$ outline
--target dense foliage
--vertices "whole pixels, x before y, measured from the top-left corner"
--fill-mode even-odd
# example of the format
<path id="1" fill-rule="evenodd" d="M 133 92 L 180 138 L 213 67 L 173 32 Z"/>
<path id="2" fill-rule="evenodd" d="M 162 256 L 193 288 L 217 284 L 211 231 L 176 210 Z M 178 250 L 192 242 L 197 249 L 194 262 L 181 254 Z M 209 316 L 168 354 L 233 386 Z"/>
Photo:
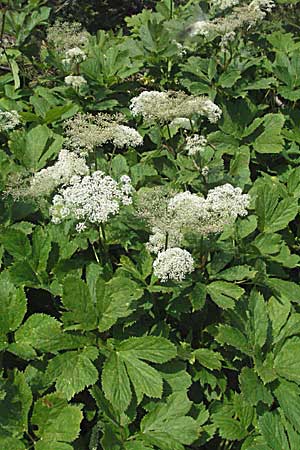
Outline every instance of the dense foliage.
<path id="1" fill-rule="evenodd" d="M 300 450 L 300 245 L 299 238 L 300 158 L 300 77 L 299 4 L 297 0 L 214 0 L 175 2 L 163 0 L 126 19 L 126 32 L 99 30 L 91 34 L 78 23 L 65 22 L 64 2 L 14 0 L 1 2 L 0 57 L 0 185 L 1 189 L 0 278 L 0 349 L 1 353 L 0 450 L 182 450 L 187 449 Z M 99 1 L 92 12 L 82 4 L 87 16 L 80 21 L 91 30 L 97 25 L 94 14 L 106 5 Z"/>

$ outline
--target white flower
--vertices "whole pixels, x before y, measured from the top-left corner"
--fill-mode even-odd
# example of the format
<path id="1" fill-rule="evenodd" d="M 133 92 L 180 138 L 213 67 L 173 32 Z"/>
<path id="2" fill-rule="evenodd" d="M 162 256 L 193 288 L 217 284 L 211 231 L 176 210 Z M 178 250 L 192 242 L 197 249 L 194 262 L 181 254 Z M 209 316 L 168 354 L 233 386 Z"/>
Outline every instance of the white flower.
<path id="1" fill-rule="evenodd" d="M 154 274 L 163 282 L 170 280 L 178 281 L 182 281 L 187 275 L 193 272 L 194 268 L 194 261 L 190 253 L 186 250 L 177 247 L 173 247 L 159 253 L 153 264 Z"/>
<path id="2" fill-rule="evenodd" d="M 68 75 L 70 76 L 66 76 L 64 80 L 66 84 L 72 86 L 74 89 L 79 88 L 84 85 L 88 83 L 87 82 L 84 77 L 77 75 Z"/>
<path id="3" fill-rule="evenodd" d="M 194 114 L 199 114 L 207 117 L 210 122 L 216 122 L 221 116 L 222 112 L 219 107 L 206 97 L 202 96 L 198 96 L 188 95 L 180 91 L 167 91 L 163 92 L 153 91 L 146 91 L 131 100 L 130 108 L 134 116 L 141 115 L 146 122 L 155 122 L 155 121 L 163 123 L 169 122 L 177 118 L 186 118 L 191 119 Z"/>
<path id="4" fill-rule="evenodd" d="M 197 21 L 196 21 L 192 24 L 191 25 L 189 29 L 189 33 L 191 37 L 198 35 L 208 36 L 210 29 L 210 22 L 209 22 L 205 20 L 199 20 Z"/>
<path id="5" fill-rule="evenodd" d="M 18 125 L 20 124 L 20 117 L 17 111 L 13 110 L 9 111 L 1 111 L 0 109 L 0 132 L 7 131 L 9 131 L 13 129 Z"/>
<path id="6" fill-rule="evenodd" d="M 201 171 L 201 174 L 205 177 L 207 176 L 209 172 L 209 168 L 208 166 L 204 166 Z"/>
<path id="7" fill-rule="evenodd" d="M 195 134 L 195 135 L 187 137 L 186 142 L 185 149 L 188 150 L 188 155 L 190 156 L 194 156 L 199 153 L 203 152 L 207 144 L 207 139 L 203 136 L 201 136 L 197 134 Z"/>
<path id="8" fill-rule="evenodd" d="M 86 55 L 84 51 L 81 48 L 77 47 L 73 47 L 75 48 L 68 49 L 65 53 L 65 58 L 61 61 L 65 64 L 68 65 L 75 64 L 79 64 L 85 60 L 86 59 Z"/>
<path id="9" fill-rule="evenodd" d="M 143 141 L 143 139 L 141 135 L 134 129 L 125 125 L 118 125 L 113 127 L 112 132 L 112 136 L 111 140 L 114 145 L 116 145 L 116 147 L 121 148 L 129 146 L 136 147 L 142 145 Z"/>
<path id="10" fill-rule="evenodd" d="M 102 113 L 99 113 L 94 116 L 91 114 L 83 114 L 79 113 L 67 121 L 65 125 L 67 138 L 65 144 L 70 148 L 79 153 L 85 154 L 97 147 L 109 143 L 113 143 L 116 147 L 121 148 L 128 146 L 136 147 L 143 143 L 143 137 L 134 129 L 122 124 L 124 121 L 124 116 L 120 114 L 111 115 Z"/>
<path id="11" fill-rule="evenodd" d="M 86 164 L 85 159 L 67 150 L 64 149 L 59 152 L 58 161 L 52 166 L 41 170 L 34 175 L 30 182 L 29 190 L 27 194 L 32 197 L 48 196 L 58 187 L 69 182 L 74 175 L 85 175 L 89 173 L 89 169 Z"/>
<path id="12" fill-rule="evenodd" d="M 230 8 L 238 4 L 239 2 L 239 0 L 212 0 L 212 2 L 213 6 L 219 9 L 219 10 L 223 10 L 229 8 Z"/>
<path id="13" fill-rule="evenodd" d="M 156 254 L 164 250 L 166 246 L 169 248 L 173 247 L 177 247 L 182 243 L 183 236 L 181 232 L 175 228 L 169 229 L 167 231 L 161 229 L 157 227 L 153 227 L 152 233 L 149 238 L 149 242 L 146 245 L 147 249 L 152 253 Z"/>
<path id="14" fill-rule="evenodd" d="M 117 214 L 120 209 L 120 205 L 127 205 L 131 203 L 131 199 L 129 195 L 129 187 L 130 183 L 127 178 L 119 183 L 99 170 L 92 174 L 83 177 L 75 176 L 70 180 L 70 185 L 60 189 L 59 194 L 54 197 L 51 209 L 52 221 L 55 223 L 59 223 L 68 218 L 81 222 L 100 225 L 99 224 L 107 222 L 110 217 Z"/>

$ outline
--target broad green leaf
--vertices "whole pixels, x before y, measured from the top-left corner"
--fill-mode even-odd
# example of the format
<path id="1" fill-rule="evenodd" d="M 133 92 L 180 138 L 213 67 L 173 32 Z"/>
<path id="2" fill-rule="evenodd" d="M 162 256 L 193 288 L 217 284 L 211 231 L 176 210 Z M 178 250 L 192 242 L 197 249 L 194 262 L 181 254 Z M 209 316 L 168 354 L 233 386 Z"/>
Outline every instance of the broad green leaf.
<path id="1" fill-rule="evenodd" d="M 32 236 L 32 258 L 35 269 L 38 273 L 46 271 L 48 258 L 51 248 L 51 238 L 46 229 L 40 227 L 36 227 Z"/>
<path id="2" fill-rule="evenodd" d="M 143 360 L 159 363 L 164 363 L 176 356 L 176 349 L 174 345 L 166 339 L 162 337 L 150 336 L 130 338 L 116 345 L 116 351 L 112 352 L 104 364 L 102 375 L 102 385 L 106 397 L 117 410 L 124 411 L 128 406 L 132 397 L 129 379 L 134 388 L 139 403 L 142 399 L 144 394 L 150 397 L 161 398 L 163 384 L 162 375 L 155 369 L 144 362 Z M 111 373 L 115 373 L 115 378 L 111 378 Z"/>
<path id="3" fill-rule="evenodd" d="M 0 440 L 1 450 L 26 450 L 26 448 L 22 441 L 16 438 L 0 436 Z"/>
<path id="4" fill-rule="evenodd" d="M 119 320 L 117 319 L 126 317 L 133 312 L 132 302 L 139 299 L 143 294 L 143 290 L 133 281 L 126 277 L 115 277 L 103 286 L 103 280 L 100 278 L 97 284 L 97 309 L 99 317 L 99 321 L 98 328 L 100 332 L 106 331 Z"/>
<path id="5" fill-rule="evenodd" d="M 277 412 L 267 412 L 260 417 L 258 422 L 260 431 L 264 438 L 267 444 L 273 450 L 289 450 L 290 448 L 284 428 L 281 421 L 280 417 Z"/>
<path id="6" fill-rule="evenodd" d="M 31 253 L 31 246 L 28 237 L 24 233 L 19 230 L 9 229 L 5 229 L 1 234 L 0 241 L 4 247 L 14 258 L 19 259 L 25 259 L 26 257 L 30 257 Z"/>
<path id="7" fill-rule="evenodd" d="M 276 355 L 274 363 L 274 367 L 278 375 L 291 381 L 298 383 L 300 383 L 300 337 L 294 337 L 287 340 L 282 347 L 278 354 Z"/>
<path id="8" fill-rule="evenodd" d="M 240 440 L 244 438 L 247 434 L 247 432 L 241 422 L 233 418 L 227 416 L 223 414 L 213 414 L 213 423 L 217 426 L 219 430 L 219 434 L 223 439 L 230 440 Z"/>
<path id="9" fill-rule="evenodd" d="M 79 334 L 64 332 L 61 328 L 61 323 L 51 316 L 49 315 L 39 313 L 31 315 L 23 325 L 15 333 L 15 344 L 22 349 L 22 347 L 27 346 L 43 352 L 57 352 L 58 350 L 69 349 L 77 349 L 92 343 L 92 340 L 86 336 Z"/>
<path id="10" fill-rule="evenodd" d="M 35 445 L 34 449 L 37 450 L 73 450 L 74 448 L 73 446 L 67 443 L 63 442 L 55 442 L 51 440 L 39 440 Z"/>
<path id="11" fill-rule="evenodd" d="M 184 450 L 184 445 L 190 445 L 198 438 L 198 426 L 196 421 L 190 417 L 185 415 L 189 412 L 192 404 L 188 399 L 185 393 L 175 393 L 168 397 L 166 403 L 160 402 L 141 420 L 141 429 L 142 435 L 145 441 L 156 446 L 162 450 Z"/>
<path id="12" fill-rule="evenodd" d="M 97 326 L 97 316 L 96 309 L 91 297 L 87 284 L 81 279 L 74 277 L 66 277 L 63 288 L 63 295 L 62 300 L 65 307 L 68 311 L 62 314 L 62 319 L 66 325 L 79 324 L 79 328 L 85 330 L 94 330 Z"/>
<path id="13" fill-rule="evenodd" d="M 55 383 L 56 389 L 58 393 L 62 393 L 69 401 L 76 393 L 80 392 L 88 386 L 96 383 L 98 379 L 98 371 L 92 362 L 98 357 L 98 350 L 94 347 L 87 347 L 81 351 L 69 351 L 58 355 L 49 361 L 46 373 L 47 378 L 51 383 Z"/>
<path id="14" fill-rule="evenodd" d="M 193 311 L 193 312 L 196 311 L 200 310 L 204 307 L 207 293 L 206 285 L 198 282 L 195 285 L 189 296 L 190 301 L 192 305 Z"/>
<path id="15" fill-rule="evenodd" d="M 241 389 L 242 394 L 245 400 L 251 405 L 255 406 L 260 402 L 265 403 L 269 405 L 273 402 L 273 398 L 271 394 L 256 374 L 252 368 L 244 367 L 241 372 L 239 378 Z"/>
<path id="16" fill-rule="evenodd" d="M 193 354 L 196 359 L 196 360 L 200 362 L 200 364 L 209 369 L 213 370 L 215 369 L 220 370 L 222 366 L 222 362 L 223 358 L 221 354 L 205 348 L 199 348 L 193 352 Z"/>
<path id="17" fill-rule="evenodd" d="M 293 302 L 300 303 L 300 286 L 294 282 L 277 278 L 268 278 L 267 283 L 268 287 L 272 289 L 273 292 L 276 297 L 283 301 L 283 303 L 289 302 Z"/>
<path id="18" fill-rule="evenodd" d="M 0 434 L 10 435 L 15 438 L 22 438 L 28 427 L 28 416 L 32 401 L 32 395 L 31 390 L 26 382 L 25 377 L 23 373 L 15 369 L 13 372 L 9 372 L 8 379 L 0 381 L 0 387 L 2 392 L 0 400 Z"/>
<path id="19" fill-rule="evenodd" d="M 219 325 L 217 331 L 216 339 L 219 343 L 232 346 L 236 348 L 242 352 L 251 355 L 251 350 L 248 341 L 245 335 L 240 331 L 236 328 L 234 328 L 228 325 Z"/>
<path id="20" fill-rule="evenodd" d="M 13 285 L 9 279 L 8 272 L 2 272 L 0 279 L 0 345 L 0 349 L 6 342 L 6 334 L 15 330 L 16 330 L 21 323 L 23 319 L 26 312 L 26 298 L 23 289 L 17 288 Z"/>
<path id="21" fill-rule="evenodd" d="M 249 339 L 253 348 L 261 349 L 266 342 L 269 322 L 267 311 L 267 306 L 264 300 L 264 297 L 256 291 L 252 289 L 249 299 L 248 307 L 250 316 L 247 324 L 248 332 Z"/>
<path id="22" fill-rule="evenodd" d="M 264 118 L 264 126 L 265 130 L 257 137 L 254 143 L 254 148 L 257 152 L 262 153 L 279 153 L 283 150 L 284 141 L 281 131 L 283 127 L 285 120 L 284 116 L 281 114 L 274 114 L 270 113 L 272 114 L 267 114 Z"/>
<path id="23" fill-rule="evenodd" d="M 80 426 L 83 416 L 80 406 L 70 405 L 64 397 L 56 393 L 52 393 L 41 398 L 36 401 L 34 407 L 31 422 L 38 427 L 35 431 L 35 435 L 39 437 L 43 441 L 47 441 L 50 443 L 54 441 L 61 442 L 73 442 L 78 437 L 80 430 Z"/>
<path id="24" fill-rule="evenodd" d="M 212 299 L 220 308 L 227 309 L 233 309 L 235 305 L 235 301 L 239 299 L 244 293 L 244 289 L 232 283 L 227 282 L 223 281 L 216 281 L 211 283 L 207 287 L 207 291 Z"/>
<path id="25" fill-rule="evenodd" d="M 285 416 L 290 422 L 298 433 L 300 433 L 300 411 L 299 407 L 300 397 L 300 389 L 296 384 L 287 382 L 283 380 L 280 380 L 280 384 L 275 388 L 274 393 Z"/>
<path id="26" fill-rule="evenodd" d="M 102 372 L 102 387 L 106 397 L 111 403 L 116 410 L 125 411 L 129 405 L 132 395 L 131 391 L 129 378 L 126 369 L 125 365 L 118 353 L 112 353 L 106 361 L 105 361 Z M 114 375 L 112 378 L 112 373 Z"/>
<path id="27" fill-rule="evenodd" d="M 217 273 L 215 277 L 221 280 L 230 281 L 239 281 L 249 279 L 253 279 L 255 276 L 257 272 L 254 268 L 248 265 L 237 265 L 239 266 L 234 266 L 224 270 L 220 272 Z"/>

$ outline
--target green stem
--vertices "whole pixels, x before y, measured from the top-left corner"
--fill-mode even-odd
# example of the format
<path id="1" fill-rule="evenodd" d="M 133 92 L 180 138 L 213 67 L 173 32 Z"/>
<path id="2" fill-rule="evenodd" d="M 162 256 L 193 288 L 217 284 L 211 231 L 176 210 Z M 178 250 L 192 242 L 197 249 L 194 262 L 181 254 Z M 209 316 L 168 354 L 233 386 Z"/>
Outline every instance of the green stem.
<path id="1" fill-rule="evenodd" d="M 168 135 L 170 140 L 172 139 L 170 131 L 169 124 L 165 125 L 167 126 Z"/>
<path id="2" fill-rule="evenodd" d="M 173 0 L 170 0 L 170 21 L 173 17 Z"/>
<path id="3" fill-rule="evenodd" d="M 167 231 L 166 234 L 165 245 L 164 249 L 165 251 L 169 248 L 168 247 L 169 234 Z"/>
<path id="4" fill-rule="evenodd" d="M 100 264 L 100 261 L 95 248 L 94 244 L 90 241 L 90 243 L 92 247 L 95 258 L 98 264 Z"/>

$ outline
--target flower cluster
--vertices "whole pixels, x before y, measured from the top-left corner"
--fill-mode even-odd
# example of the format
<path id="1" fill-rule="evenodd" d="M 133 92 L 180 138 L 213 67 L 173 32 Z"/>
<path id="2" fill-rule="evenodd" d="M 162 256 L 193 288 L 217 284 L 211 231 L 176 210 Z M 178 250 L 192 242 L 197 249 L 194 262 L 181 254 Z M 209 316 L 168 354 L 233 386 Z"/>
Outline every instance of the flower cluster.
<path id="1" fill-rule="evenodd" d="M 194 268 L 194 261 L 190 253 L 186 250 L 182 249 L 178 247 L 173 247 L 159 253 L 156 259 L 153 264 L 154 274 L 163 282 L 170 280 L 178 281 L 182 281 L 187 275 L 193 272 Z"/>
<path id="2" fill-rule="evenodd" d="M 108 221 L 110 217 L 117 214 L 120 209 L 120 205 L 129 205 L 131 202 L 131 196 L 132 188 L 129 176 L 123 176 L 119 183 L 109 176 L 100 171 L 96 171 L 91 175 L 81 176 L 73 176 L 70 181 L 68 186 L 65 186 L 60 189 L 58 194 L 54 196 L 52 206 L 50 210 L 52 217 L 52 221 L 57 224 L 67 219 L 74 219 L 77 223 L 76 229 L 80 231 L 84 230 L 87 223 L 99 225 Z"/>
<path id="3" fill-rule="evenodd" d="M 199 153 L 203 152 L 207 144 L 207 139 L 203 136 L 196 134 L 190 137 L 189 135 L 186 139 L 186 143 L 185 148 L 188 152 L 189 157 L 190 156 L 194 156 Z"/>
<path id="4" fill-rule="evenodd" d="M 204 20 L 202 19 L 195 22 L 190 26 L 190 36 L 201 35 L 205 37 L 209 36 L 218 35 L 224 36 L 229 33 L 232 40 L 233 32 L 244 27 L 250 28 L 260 21 L 264 19 L 267 13 L 270 12 L 275 5 L 272 0 L 252 0 L 249 4 L 238 5 L 234 6 L 237 3 L 230 0 L 218 0 L 212 3 L 219 7 L 219 9 L 223 10 L 233 6 L 233 9 L 223 17 L 218 17 L 211 20 Z"/>
<path id="5" fill-rule="evenodd" d="M 0 109 L 0 132 L 9 131 L 13 129 L 20 124 L 20 117 L 17 111 L 14 110 L 10 111 L 1 111 Z"/>
<path id="6" fill-rule="evenodd" d="M 81 49 L 85 47 L 88 43 L 89 35 L 87 31 L 83 30 L 81 24 L 76 22 L 71 23 L 67 22 L 62 22 L 58 20 L 52 26 L 48 28 L 47 40 L 51 45 L 58 53 L 63 54 L 67 57 L 69 51 L 74 54 L 74 49 Z M 75 53 L 79 51 L 76 50 Z"/>
<path id="7" fill-rule="evenodd" d="M 144 91 L 139 96 L 135 97 L 131 100 L 130 108 L 134 116 L 141 115 L 146 122 L 156 122 L 164 123 L 169 122 L 177 118 L 184 118 L 191 119 L 193 115 L 197 114 L 207 117 L 210 122 L 215 123 L 222 116 L 222 110 L 207 97 L 188 95 L 180 91 L 167 91 L 163 92 L 153 91 Z"/>
<path id="8" fill-rule="evenodd" d="M 74 175 L 79 175 L 81 176 L 89 174 L 89 169 L 86 164 L 85 159 L 67 150 L 64 149 L 59 152 L 58 161 L 52 166 L 41 170 L 34 175 L 30 182 L 28 193 L 29 196 L 34 197 L 48 196 L 60 186 L 64 184 L 67 184 Z"/>
<path id="9" fill-rule="evenodd" d="M 84 51 L 80 48 L 79 47 L 75 47 L 70 49 L 65 52 L 65 58 L 61 61 L 66 65 L 79 64 L 85 60 L 86 59 L 86 55 Z"/>
<path id="10" fill-rule="evenodd" d="M 123 124 L 124 120 L 124 116 L 120 114 L 111 115 L 102 113 L 98 113 L 97 115 L 79 113 L 71 119 L 66 122 L 65 127 L 67 139 L 66 140 L 66 144 L 69 148 L 74 150 L 81 154 L 85 154 L 93 150 L 95 147 L 105 145 L 103 144 L 111 143 L 117 147 L 121 148 L 129 146 L 136 147 L 143 143 L 143 138 L 136 130 Z"/>
<path id="11" fill-rule="evenodd" d="M 163 255 L 174 255 L 169 250 L 180 247 L 186 232 L 196 233 L 205 236 L 214 233 L 219 233 L 223 231 L 226 225 L 234 223 L 238 216 L 243 216 L 247 215 L 247 209 L 249 206 L 250 198 L 247 194 L 243 194 L 240 188 L 234 188 L 231 184 L 226 184 L 209 190 L 207 197 L 205 198 L 187 191 L 175 194 L 169 193 L 163 188 L 156 188 L 143 192 L 138 201 L 139 202 L 138 209 L 140 216 L 144 218 L 148 223 L 151 229 L 151 233 L 147 247 L 150 251 L 158 255 L 154 263 L 154 266 L 163 267 L 166 272 L 167 267 L 172 267 L 172 273 L 168 276 L 159 277 L 165 282 L 167 278 L 172 279 L 179 279 L 172 276 L 174 272 L 172 261 L 166 264 L 166 260 Z M 161 274 L 160 269 L 157 269 L 157 274 Z"/>
<path id="12" fill-rule="evenodd" d="M 84 77 L 83 77 L 79 75 L 70 75 L 66 77 L 65 78 L 64 80 L 66 84 L 74 88 L 74 89 L 78 89 L 82 86 L 87 84 L 87 82 Z"/>

